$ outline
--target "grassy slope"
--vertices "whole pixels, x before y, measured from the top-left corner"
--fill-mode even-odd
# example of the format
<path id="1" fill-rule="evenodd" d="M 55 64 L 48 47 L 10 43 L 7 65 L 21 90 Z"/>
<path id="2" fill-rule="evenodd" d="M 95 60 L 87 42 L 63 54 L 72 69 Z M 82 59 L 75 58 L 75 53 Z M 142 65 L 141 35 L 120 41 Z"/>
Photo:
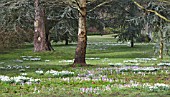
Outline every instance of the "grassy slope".
<path id="1" fill-rule="evenodd" d="M 25 95 L 28 96 L 35 96 L 39 97 L 54 96 L 54 97 L 57 95 L 61 97 L 65 97 L 69 95 L 75 97 L 73 96 L 78 96 L 83 97 L 83 95 L 87 97 L 92 95 L 85 94 L 81 94 L 74 91 L 73 90 L 79 87 L 83 86 L 87 87 L 91 86 L 91 85 L 90 81 L 85 84 L 80 84 L 72 83 L 68 84 L 60 82 L 57 82 L 57 79 L 53 78 L 49 82 L 48 77 L 44 76 L 38 76 L 34 74 L 35 70 L 39 69 L 40 68 L 43 70 L 48 70 L 52 69 L 57 70 L 64 70 L 75 71 L 76 73 L 81 72 L 81 68 L 77 67 L 78 68 L 73 68 L 68 66 L 69 63 L 60 62 L 58 61 L 65 60 L 71 60 L 74 58 L 74 54 L 76 46 L 75 44 L 71 44 L 67 46 L 60 44 L 58 44 L 53 46 L 55 50 L 56 51 L 50 52 L 35 53 L 32 51 L 33 47 L 29 45 L 26 46 L 22 49 L 18 49 L 7 51 L 0 52 L 0 62 L 5 62 L 4 64 L 0 64 L 0 68 L 1 66 L 12 65 L 23 65 L 21 66 L 27 65 L 31 66 L 31 68 L 26 70 L 28 74 L 28 76 L 36 78 L 40 78 L 45 81 L 43 84 L 43 81 L 40 85 L 24 86 L 17 85 L 11 87 L 11 85 L 7 84 L 0 83 L 1 89 L 0 87 L 0 92 L 1 96 L 11 96 L 11 94 L 17 96 Z M 87 54 L 87 58 L 100 58 L 100 60 L 87 60 L 87 64 L 91 64 L 96 66 L 88 67 L 84 67 L 84 69 L 89 69 L 89 70 L 100 67 L 109 67 L 107 63 L 114 63 L 123 62 L 123 60 L 138 58 L 149 57 L 153 57 L 153 51 L 152 46 L 151 44 L 147 44 L 141 45 L 140 43 L 136 44 L 134 48 L 131 48 L 126 45 L 116 46 L 112 44 L 116 44 L 116 40 L 109 36 L 111 35 L 108 35 L 104 36 L 89 36 L 88 39 Z M 160 97 L 164 96 L 167 97 L 170 95 L 166 92 L 158 92 L 160 93 L 144 91 L 139 89 L 114 89 L 112 93 L 104 94 L 101 97 L 117 96 L 122 97 L 126 96 L 131 97 L 138 97 L 136 96 L 143 97 L 151 97 L 155 96 Z M 142 78 L 142 81 L 140 76 L 137 76 L 132 73 L 125 75 L 127 76 L 121 75 L 117 75 L 109 76 L 116 79 L 117 78 L 124 79 L 125 77 L 128 81 L 133 80 L 138 81 L 143 83 L 144 82 L 156 83 L 157 82 L 166 83 L 170 84 L 167 79 L 170 79 L 168 75 L 164 74 L 164 76 L 160 71 L 157 76 L 148 75 L 144 78 Z M 42 60 L 40 61 L 35 62 L 29 61 L 25 61 L 21 63 L 14 62 L 14 60 L 19 59 L 21 59 L 20 56 L 41 56 Z M 11 76 L 18 75 L 21 73 L 17 70 L 16 69 L 12 70 L 0 70 L 0 75 L 7 75 Z M 39 88 L 42 92 L 41 94 L 37 93 L 33 94 L 31 93 L 33 92 L 35 87 Z M 154 63 L 142 64 L 141 65 L 143 66 L 148 65 L 155 64 L 155 62 Z M 167 55 L 164 60 L 167 61 L 169 57 Z M 102 84 L 100 83 L 93 85 L 95 86 L 99 86 Z M 52 88 L 53 88 L 53 91 L 47 91 Z M 50 62 L 45 62 L 45 60 L 50 60 Z M 65 90 L 62 90 L 63 86 Z M 159 59 L 156 63 L 160 61 Z M 102 83 L 105 84 L 109 84 L 107 83 Z"/>
<path id="2" fill-rule="evenodd" d="M 126 59 L 140 58 L 147 57 L 153 57 L 153 46 L 148 44 L 149 45 L 146 45 L 136 44 L 134 48 L 131 48 L 126 45 L 117 46 L 113 45 L 117 43 L 116 42 L 110 35 L 106 35 L 104 36 L 89 36 L 88 39 L 87 53 L 86 56 L 88 58 L 102 58 L 100 59 L 109 58 L 113 63 L 117 62 L 121 62 Z M 18 49 L 7 51 L 0 52 L 0 62 L 5 62 L 10 64 L 15 62 L 12 60 L 21 59 L 20 56 L 41 56 L 42 60 L 41 62 L 25 62 L 22 64 L 34 64 L 45 65 L 43 64 L 52 65 L 67 65 L 64 63 L 59 63 L 59 61 L 64 60 L 70 60 L 74 59 L 74 55 L 76 46 L 76 44 L 71 44 L 67 46 L 60 44 L 58 44 L 53 46 L 55 50 L 56 51 L 50 52 L 35 53 L 31 50 L 33 50 L 33 46 L 27 45 L 29 46 L 26 46 L 22 49 Z M 87 63 L 90 64 L 96 65 L 97 64 L 103 65 L 107 65 L 107 62 L 103 63 L 97 61 L 91 60 L 87 60 Z M 46 63 L 44 63 L 44 60 L 50 60 L 50 62 Z M 165 58 L 166 61 L 169 58 Z"/>

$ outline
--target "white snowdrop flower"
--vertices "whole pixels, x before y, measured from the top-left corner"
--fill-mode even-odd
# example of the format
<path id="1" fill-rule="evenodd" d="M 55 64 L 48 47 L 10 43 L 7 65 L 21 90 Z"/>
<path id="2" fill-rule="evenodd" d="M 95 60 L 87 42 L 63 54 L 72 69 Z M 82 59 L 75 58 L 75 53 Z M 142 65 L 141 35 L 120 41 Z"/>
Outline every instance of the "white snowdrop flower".
<path id="1" fill-rule="evenodd" d="M 34 56 L 27 56 L 28 58 L 32 58 Z"/>
<path id="2" fill-rule="evenodd" d="M 30 59 L 26 58 L 23 58 L 24 61 L 28 61 Z"/>
<path id="3" fill-rule="evenodd" d="M 106 88 L 107 91 L 110 91 L 111 89 L 109 85 L 107 85 Z"/>
<path id="4" fill-rule="evenodd" d="M 165 74 L 168 74 L 168 70 L 164 71 L 167 73 Z"/>
<path id="5" fill-rule="evenodd" d="M 22 58 L 26 58 L 28 56 L 19 56 Z"/>
<path id="6" fill-rule="evenodd" d="M 61 60 L 63 61 L 59 61 L 59 63 L 65 62 L 66 63 L 71 63 L 75 61 L 73 60 Z"/>
<path id="7" fill-rule="evenodd" d="M 8 82 L 11 81 L 10 77 L 6 76 L 2 76 L 4 75 L 0 76 L 0 80 L 4 82 Z"/>
<path id="8" fill-rule="evenodd" d="M 17 77 L 11 77 L 12 80 L 16 83 L 21 83 L 22 82 L 22 78 L 19 76 Z"/>
<path id="9" fill-rule="evenodd" d="M 36 93 L 37 89 L 36 85 L 34 88 L 34 92 L 32 93 Z"/>
<path id="10" fill-rule="evenodd" d="M 50 60 L 45 60 L 45 62 L 50 62 Z"/>
<path id="11" fill-rule="evenodd" d="M 145 76 L 145 73 L 142 73 L 142 76 Z"/>
<path id="12" fill-rule="evenodd" d="M 34 79 L 27 77 L 21 76 L 11 77 L 5 76 L 6 80 L 8 78 L 10 82 L 15 83 L 17 83 L 23 85 L 26 83 L 27 84 L 31 84 L 31 82 L 36 82 L 36 79 Z M 0 76 L 0 80 L 4 81 L 3 80 L 5 79 L 1 79 L 2 76 Z M 6 81 L 7 83 L 7 80 Z"/>
<path id="13" fill-rule="evenodd" d="M 85 88 L 85 93 L 88 93 L 89 89 L 87 88 Z"/>
<path id="14" fill-rule="evenodd" d="M 154 58 L 151 58 L 151 60 L 156 61 L 158 59 Z"/>
<path id="15" fill-rule="evenodd" d="M 5 69 L 5 67 L 0 67 L 0 69 Z"/>
<path id="16" fill-rule="evenodd" d="M 85 92 L 86 92 L 86 88 L 82 88 L 82 91 Z"/>
<path id="17" fill-rule="evenodd" d="M 4 62 L 0 62 L 0 65 L 6 63 Z"/>
<path id="18" fill-rule="evenodd" d="M 84 93 L 84 88 L 80 88 L 79 90 L 83 93 Z"/>
<path id="19" fill-rule="evenodd" d="M 22 73 L 19 75 L 23 76 L 27 76 L 27 73 Z"/>
<path id="20" fill-rule="evenodd" d="M 30 68 L 30 66 L 25 66 L 26 69 Z"/>
<path id="21" fill-rule="evenodd" d="M 140 85 L 138 84 L 132 84 L 132 87 L 138 87 Z"/>
<path id="22" fill-rule="evenodd" d="M 134 81 L 132 80 L 130 80 L 130 83 L 134 83 Z"/>
<path id="23" fill-rule="evenodd" d="M 154 85 L 154 86 L 161 87 L 169 87 L 169 85 L 161 83 L 157 83 L 155 84 Z"/>
<path id="24" fill-rule="evenodd" d="M 13 68 L 9 65 L 8 64 L 6 68 L 8 69 L 10 69 Z"/>
<path id="25" fill-rule="evenodd" d="M 40 79 L 34 79 L 34 82 L 40 82 Z"/>
<path id="26" fill-rule="evenodd" d="M 30 58 L 31 61 L 40 61 L 42 59 L 40 58 Z"/>
<path id="27" fill-rule="evenodd" d="M 42 74 L 45 73 L 41 70 L 38 70 L 34 72 L 38 74 Z"/>
<path id="28" fill-rule="evenodd" d="M 157 72 L 154 72 L 154 75 L 157 75 Z"/>
<path id="29" fill-rule="evenodd" d="M 25 72 L 25 69 L 21 69 L 18 71 L 22 72 Z"/>
<path id="30" fill-rule="evenodd" d="M 152 91 L 154 89 L 158 87 L 150 86 L 149 89 L 150 90 Z"/>
<path id="31" fill-rule="evenodd" d="M 26 82 L 27 85 L 31 85 L 33 83 L 31 82 Z"/>

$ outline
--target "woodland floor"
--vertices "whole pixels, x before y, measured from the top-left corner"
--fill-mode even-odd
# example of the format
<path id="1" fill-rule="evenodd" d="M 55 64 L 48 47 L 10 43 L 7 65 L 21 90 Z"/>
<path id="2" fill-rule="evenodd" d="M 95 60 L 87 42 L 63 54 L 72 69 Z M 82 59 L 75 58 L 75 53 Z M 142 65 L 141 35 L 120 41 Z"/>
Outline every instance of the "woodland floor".
<path id="1" fill-rule="evenodd" d="M 89 65 L 85 67 L 80 67 L 78 66 L 74 68 L 70 66 L 73 62 L 76 45 L 75 43 L 70 44 L 66 46 L 61 43 L 53 44 L 55 51 L 50 52 L 34 53 L 33 50 L 33 45 L 29 44 L 20 49 L 11 50 L 5 51 L 0 51 L 0 97 L 31 97 L 29 96 L 38 97 L 47 97 L 45 96 L 54 97 L 91 97 L 95 96 L 100 97 L 170 97 L 170 57 L 165 55 L 163 60 L 160 60 L 157 56 L 159 55 L 154 55 L 154 43 L 135 43 L 134 48 L 130 48 L 126 43 L 117 43 L 115 39 L 110 35 L 96 36 L 88 36 L 88 43 L 87 48 L 86 61 Z"/>

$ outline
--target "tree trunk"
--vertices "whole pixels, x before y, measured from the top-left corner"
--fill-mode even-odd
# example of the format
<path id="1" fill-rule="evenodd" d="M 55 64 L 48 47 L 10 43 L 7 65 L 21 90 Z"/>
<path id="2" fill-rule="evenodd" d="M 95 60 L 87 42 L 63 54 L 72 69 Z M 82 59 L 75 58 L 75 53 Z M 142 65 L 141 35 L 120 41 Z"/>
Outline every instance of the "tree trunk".
<path id="1" fill-rule="evenodd" d="M 78 40 L 77 47 L 75 53 L 75 58 L 73 66 L 74 65 L 78 65 L 78 64 L 82 66 L 86 65 L 85 57 L 86 53 L 87 37 L 86 32 L 87 34 L 86 23 L 86 0 L 79 0 L 79 8 L 80 6 L 79 11 L 79 21 L 78 36 Z"/>
<path id="2" fill-rule="evenodd" d="M 45 12 L 44 8 L 41 8 L 39 5 L 39 0 L 35 0 L 35 18 L 34 25 L 35 29 L 34 36 L 34 52 L 49 51 L 53 50 L 52 46 L 51 46 L 49 34 L 49 30 L 46 25 L 47 19 L 46 21 Z"/>
<path id="3" fill-rule="evenodd" d="M 163 50 L 164 46 L 162 45 L 164 45 L 163 38 L 163 34 L 160 30 L 160 45 L 159 58 L 162 59 L 163 59 Z"/>
<path id="4" fill-rule="evenodd" d="M 133 36 L 131 38 L 131 43 L 130 47 L 134 47 L 134 43 Z"/>
<path id="5" fill-rule="evenodd" d="M 69 42 L 67 37 L 65 40 L 65 45 L 68 45 L 68 41 Z"/>

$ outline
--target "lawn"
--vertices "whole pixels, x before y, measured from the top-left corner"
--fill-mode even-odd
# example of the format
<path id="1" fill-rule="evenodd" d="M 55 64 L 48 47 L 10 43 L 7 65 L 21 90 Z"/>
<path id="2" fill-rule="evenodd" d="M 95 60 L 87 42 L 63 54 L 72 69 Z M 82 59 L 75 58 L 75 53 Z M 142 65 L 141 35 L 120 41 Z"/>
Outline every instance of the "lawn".
<path id="1" fill-rule="evenodd" d="M 34 53 L 33 50 L 33 46 L 30 44 L 26 45 L 21 49 L 10 50 L 0 51 L 0 97 L 20 97 L 18 96 L 29 97 L 31 96 L 36 97 L 47 97 L 45 96 L 54 97 L 91 97 L 95 96 L 100 97 L 170 97 L 170 65 L 169 56 L 164 56 L 164 60 L 159 60 L 158 55 L 154 55 L 153 43 L 135 43 L 135 47 L 131 48 L 125 43 L 117 43 L 115 39 L 110 35 L 97 36 L 88 36 L 88 43 L 87 48 L 86 61 L 89 65 L 85 67 L 70 67 L 73 62 L 76 45 L 76 43 L 73 43 L 66 46 L 61 43 L 53 43 L 54 51 L 50 52 Z"/>

